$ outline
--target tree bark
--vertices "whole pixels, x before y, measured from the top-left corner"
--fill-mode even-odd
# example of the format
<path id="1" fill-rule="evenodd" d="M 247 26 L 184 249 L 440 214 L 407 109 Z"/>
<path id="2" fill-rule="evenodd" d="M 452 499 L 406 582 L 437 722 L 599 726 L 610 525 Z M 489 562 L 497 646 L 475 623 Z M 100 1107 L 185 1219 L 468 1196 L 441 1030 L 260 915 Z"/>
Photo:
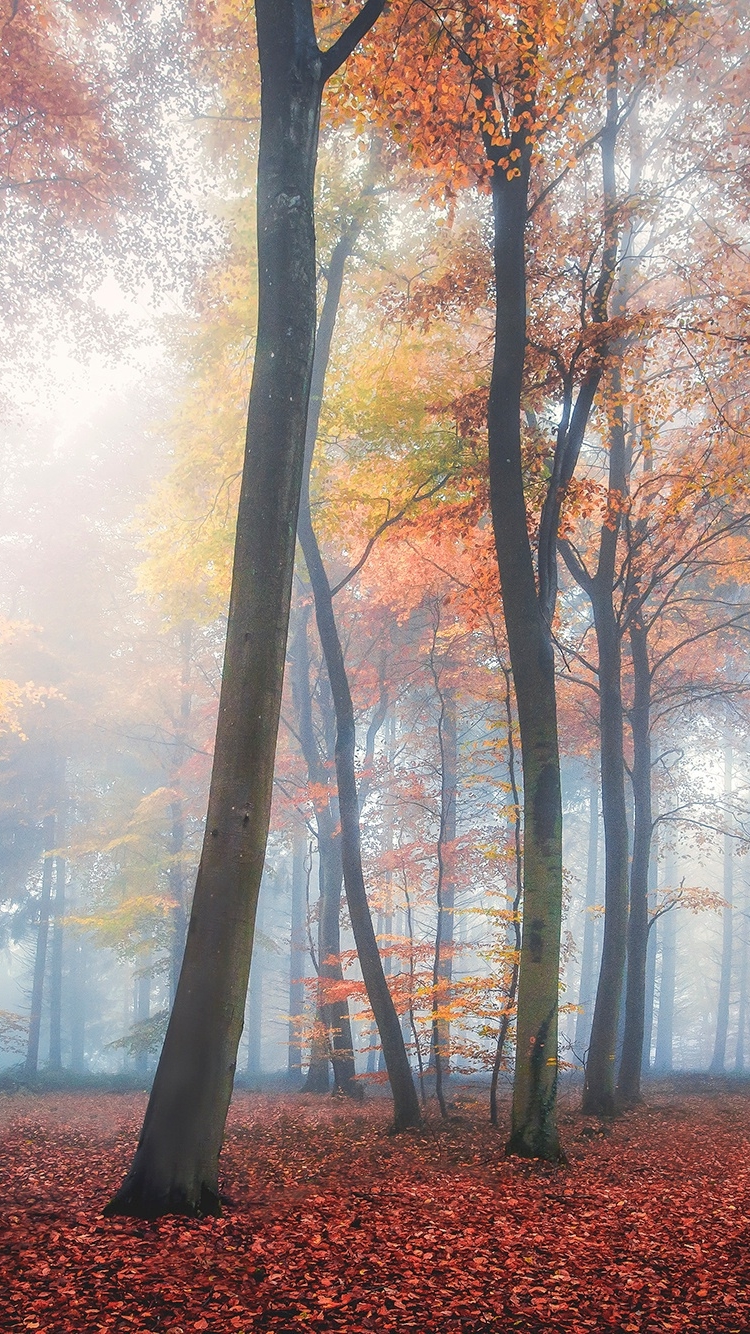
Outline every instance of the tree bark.
<path id="1" fill-rule="evenodd" d="M 723 885 L 724 907 L 722 913 L 722 946 L 717 1011 L 717 1019 L 714 1048 L 709 1070 L 710 1074 L 720 1074 L 725 1070 L 731 988 L 734 920 L 733 905 L 733 844 L 731 834 L 726 831 L 723 842 Z M 728 803 L 732 793 L 732 767 L 733 759 L 731 743 L 727 737 L 724 749 L 724 792 Z M 729 810 L 725 817 L 729 820 Z"/>
<path id="2" fill-rule="evenodd" d="M 49 1046 L 49 1069 L 58 1072 L 62 1070 L 62 1010 L 63 962 L 66 874 L 66 859 L 58 854 L 55 859 L 55 889 L 54 912 L 50 964 L 50 1023 Z M 61 794 L 56 841 L 59 847 L 65 842 L 64 799 Z"/>
<path id="3" fill-rule="evenodd" d="M 258 327 L 237 527 L 225 657 L 207 823 L 179 984 L 136 1155 L 127 1178 L 104 1212 L 109 1215 L 215 1214 L 220 1211 L 218 1164 L 242 1027 L 256 910 L 270 815 L 274 759 L 281 699 L 316 316 L 313 194 L 322 90 L 325 82 L 381 13 L 384 0 L 368 0 L 331 50 L 321 55 L 315 36 L 311 0 L 255 0 L 261 78 L 261 123 L 258 177 Z"/>
<path id="4" fill-rule="evenodd" d="M 631 622 L 629 635 L 633 674 L 633 702 L 630 714 L 633 748 L 632 784 L 634 801 L 634 828 L 630 883 L 630 901 L 627 934 L 627 968 L 625 1010 L 625 1026 L 617 1089 L 618 1101 L 630 1106 L 641 1101 L 640 1083 L 644 1048 L 647 958 L 649 935 L 648 897 L 653 821 L 651 801 L 651 748 L 650 725 L 651 699 L 651 673 L 648 657 L 647 634 L 642 619 L 638 617 Z"/>
<path id="5" fill-rule="evenodd" d="M 183 858 L 184 854 L 185 827 L 181 783 L 181 771 L 184 761 L 192 703 L 191 674 L 192 624 L 186 621 L 180 628 L 180 648 L 181 668 L 179 720 L 175 730 L 173 761 L 171 768 L 170 782 L 174 795 L 170 804 L 171 826 L 170 857 L 168 877 L 172 902 L 172 934 L 170 950 L 170 1004 L 174 1002 L 185 945 L 187 926 L 187 888 Z"/>
<path id="6" fill-rule="evenodd" d="M 438 874 L 436 892 L 437 920 L 432 984 L 433 988 L 431 1057 L 434 1065 L 436 1094 L 442 1115 L 447 1116 L 443 1082 L 450 1074 L 450 1021 L 445 1012 L 450 1013 L 454 931 L 455 887 L 453 860 L 456 831 L 457 773 L 456 707 L 455 687 L 441 688 L 434 662 L 432 668 L 440 705 L 438 728 L 441 785 L 440 790 L 441 809 L 437 849 Z"/>
<path id="7" fill-rule="evenodd" d="M 561 798 L 553 647 L 550 628 L 542 613 L 537 591 L 526 517 L 521 456 L 520 408 L 526 337 L 525 234 L 530 157 L 525 132 L 519 137 L 519 175 L 509 180 L 503 168 L 494 167 L 492 179 L 496 297 L 495 343 L 488 409 L 488 435 L 491 506 L 506 628 L 518 710 L 524 789 L 524 900 L 517 1025 L 517 1047 L 509 1153 L 559 1161 L 561 1152 L 556 1117 L 557 1078 L 558 983 L 562 895 Z"/>
<path id="8" fill-rule="evenodd" d="M 333 1066 L 335 1089 L 359 1101 L 362 1095 L 361 1086 L 356 1082 L 352 1035 L 348 1002 L 345 996 L 331 997 L 332 990 L 341 990 L 344 979 L 340 956 L 340 918 L 343 872 L 336 795 L 330 788 L 332 758 L 329 752 L 335 748 L 335 724 L 328 680 L 324 675 L 320 682 L 320 703 L 324 721 L 325 755 L 321 751 L 313 723 L 307 631 L 309 606 L 299 611 L 291 652 L 293 695 L 297 716 L 299 738 L 308 773 L 308 779 L 316 791 L 314 803 L 318 848 L 319 880 L 318 920 L 318 992 L 316 1022 L 325 1034 L 325 1040 L 316 1041 L 304 1087 L 304 1092 L 325 1093 L 329 1090 L 329 1058 Z"/>
<path id="9" fill-rule="evenodd" d="M 581 973 L 574 1041 L 575 1053 L 583 1060 L 584 1067 L 590 1037 L 595 989 L 594 984 L 596 961 L 596 922 L 593 910 L 597 902 L 599 830 L 599 783 L 592 780 L 589 790 L 589 828 L 584 927 L 581 962 Z"/>
<path id="10" fill-rule="evenodd" d="M 304 982 L 306 953 L 305 946 L 305 921 L 306 907 L 305 884 L 305 860 L 306 842 L 304 828 L 297 828 L 293 834 L 291 889 L 289 1012 L 288 1074 L 301 1078 L 302 1066 L 302 1031 L 304 1011 L 305 986 Z"/>
<path id="11" fill-rule="evenodd" d="M 672 908 L 661 916 L 658 923 L 661 940 L 661 962 L 654 1073 L 664 1074 L 673 1071 L 673 1043 L 676 970 L 676 908 Z M 676 872 L 673 856 L 670 855 L 666 871 L 667 888 L 673 888 Z"/>

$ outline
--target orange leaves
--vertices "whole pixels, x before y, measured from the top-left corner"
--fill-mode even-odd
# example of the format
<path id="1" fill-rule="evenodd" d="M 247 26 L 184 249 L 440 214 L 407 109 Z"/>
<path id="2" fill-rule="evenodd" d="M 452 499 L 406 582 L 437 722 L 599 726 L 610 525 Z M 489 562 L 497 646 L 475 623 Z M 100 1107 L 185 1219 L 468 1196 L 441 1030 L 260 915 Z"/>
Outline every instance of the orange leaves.
<path id="1" fill-rule="evenodd" d="M 479 1334 L 500 1329 L 535 1334 L 714 1330 L 739 1334 L 750 1321 L 744 1230 L 748 1207 L 748 1177 L 735 1152 L 749 1131 L 746 1099 L 738 1093 L 676 1099 L 660 1089 L 656 1103 L 618 1123 L 607 1136 L 567 1111 L 566 1140 L 573 1170 L 542 1171 L 502 1155 L 502 1138 L 487 1125 L 484 1106 L 462 1096 L 457 1119 L 431 1127 L 429 1136 L 392 1138 L 387 1133 L 387 1101 L 376 1099 L 355 1114 L 330 1100 L 237 1097 L 232 1106 L 223 1158 L 223 1188 L 232 1200 L 221 1219 L 103 1222 L 98 1213 L 142 1112 L 142 1099 L 61 1095 L 6 1108 L 0 1185 L 8 1205 L 2 1255 L 5 1331 L 16 1334 L 25 1330 L 146 1332 L 158 1328 L 181 1334 L 316 1329 L 354 1334 Z"/>

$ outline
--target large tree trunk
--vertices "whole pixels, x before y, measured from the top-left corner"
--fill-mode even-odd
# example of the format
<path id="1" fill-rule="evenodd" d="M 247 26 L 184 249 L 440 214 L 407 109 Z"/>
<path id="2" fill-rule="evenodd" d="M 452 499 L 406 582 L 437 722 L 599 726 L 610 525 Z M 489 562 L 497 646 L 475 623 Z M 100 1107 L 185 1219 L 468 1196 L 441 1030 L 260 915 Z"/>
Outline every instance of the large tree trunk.
<path id="1" fill-rule="evenodd" d="M 369 0 L 333 48 L 322 57 L 316 41 L 310 0 L 255 0 L 261 75 L 261 124 L 258 181 L 259 310 L 221 694 L 207 823 L 179 984 L 136 1155 L 127 1178 L 104 1212 L 156 1216 L 169 1212 L 197 1215 L 220 1212 L 218 1163 L 242 1028 L 255 918 L 269 822 L 275 749 L 282 688 L 316 316 L 313 196 L 321 98 L 324 82 L 376 19 L 384 0 Z"/>
<path id="2" fill-rule="evenodd" d="M 37 1076 L 38 1067 L 43 998 L 49 934 L 50 908 L 54 860 L 52 853 L 55 840 L 55 814 L 50 814 L 45 817 L 43 825 L 44 849 L 43 875 L 33 979 L 27 1050 L 24 1069 L 25 1077 L 33 1079 Z"/>
<path id="3" fill-rule="evenodd" d="M 526 333 L 525 254 L 524 242 L 529 168 L 529 150 L 524 146 L 518 163 L 520 174 L 510 180 L 500 166 L 493 171 L 494 265 L 497 298 L 494 353 L 488 412 L 488 433 L 491 506 L 507 636 L 516 695 L 521 743 L 524 795 L 524 900 L 517 1024 L 517 1047 L 509 1152 L 556 1161 L 561 1155 L 556 1118 L 559 953 L 562 897 L 561 798 L 553 647 L 550 629 L 540 607 L 528 534 L 521 459 L 520 409 Z"/>
<path id="4" fill-rule="evenodd" d="M 722 944 L 715 1039 L 713 1053 L 709 1068 L 711 1074 L 720 1074 L 725 1070 L 731 987 L 734 923 L 733 900 L 733 839 L 727 831 L 724 835 L 723 858 L 723 887 L 724 905 L 722 913 Z M 727 738 L 724 749 L 724 790 L 728 807 L 732 794 L 732 764 L 733 760 L 731 743 Z M 730 816 L 728 808 L 724 819 L 728 822 Z"/>
<path id="5" fill-rule="evenodd" d="M 633 703 L 630 712 L 633 747 L 632 783 L 634 802 L 634 830 L 630 882 L 630 902 L 627 935 L 627 968 L 624 1034 L 617 1089 L 618 1100 L 625 1104 L 635 1104 L 641 1100 L 640 1082 L 643 1059 L 645 1020 L 647 959 L 649 936 L 648 898 L 653 820 L 651 802 L 651 744 L 650 731 L 651 675 L 648 657 L 647 632 L 641 620 L 636 618 L 630 626 L 630 645 L 634 679 Z"/>

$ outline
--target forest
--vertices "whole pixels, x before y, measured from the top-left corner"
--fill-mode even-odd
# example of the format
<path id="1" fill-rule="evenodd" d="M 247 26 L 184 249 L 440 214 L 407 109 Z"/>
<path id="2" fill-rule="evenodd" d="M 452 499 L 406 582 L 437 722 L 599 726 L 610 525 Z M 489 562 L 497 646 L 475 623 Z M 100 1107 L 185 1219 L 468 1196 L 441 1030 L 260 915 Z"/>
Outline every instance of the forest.
<path id="1" fill-rule="evenodd" d="M 2 469 L 0 475 L 0 1071 L 3 1329 L 20 1331 L 347 1331 L 745 1334 L 750 1326 L 750 558 L 750 10 L 736 0 L 0 0 Z"/>

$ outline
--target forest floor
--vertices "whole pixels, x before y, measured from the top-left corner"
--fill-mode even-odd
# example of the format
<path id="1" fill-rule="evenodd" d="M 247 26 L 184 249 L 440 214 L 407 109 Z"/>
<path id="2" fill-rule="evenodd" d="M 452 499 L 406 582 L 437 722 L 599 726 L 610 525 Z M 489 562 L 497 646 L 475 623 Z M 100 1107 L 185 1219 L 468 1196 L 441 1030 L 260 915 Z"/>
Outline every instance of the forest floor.
<path id="1" fill-rule="evenodd" d="M 564 1104 L 561 1122 L 569 1165 L 561 1169 L 503 1157 L 503 1138 L 486 1124 L 486 1100 L 468 1093 L 453 1104 L 453 1118 L 443 1125 L 433 1115 L 424 1134 L 388 1135 L 388 1102 L 378 1099 L 356 1108 L 328 1099 L 239 1093 L 233 1101 L 222 1160 L 222 1189 L 232 1200 L 219 1220 L 104 1221 L 100 1213 L 130 1162 L 146 1102 L 143 1094 L 0 1094 L 0 1197 L 4 1222 L 0 1248 L 0 1330 L 86 1334 L 113 1331 L 225 1334 L 314 1330 L 459 1334 L 606 1330 L 615 1334 L 747 1334 L 750 1329 L 750 1087 L 707 1084 L 699 1088 L 650 1085 L 647 1104 L 605 1127 Z"/>

